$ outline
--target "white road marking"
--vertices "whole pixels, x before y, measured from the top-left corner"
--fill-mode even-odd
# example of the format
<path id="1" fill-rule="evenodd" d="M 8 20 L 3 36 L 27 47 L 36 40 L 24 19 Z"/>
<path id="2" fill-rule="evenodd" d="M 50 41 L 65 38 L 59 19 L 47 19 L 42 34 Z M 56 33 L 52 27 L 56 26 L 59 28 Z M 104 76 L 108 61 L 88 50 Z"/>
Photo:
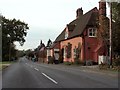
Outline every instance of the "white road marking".
<path id="1" fill-rule="evenodd" d="M 83 72 L 86 72 L 86 70 L 83 70 Z"/>
<path id="2" fill-rule="evenodd" d="M 33 68 L 37 71 L 39 71 L 39 69 L 35 68 Z"/>
<path id="3" fill-rule="evenodd" d="M 53 79 L 49 77 L 49 76 L 44 73 L 41 74 L 43 75 L 56 84 L 58 84 L 58 82 L 57 82 Z"/>
<path id="4" fill-rule="evenodd" d="M 31 67 L 32 69 L 33 66 L 27 63 L 24 63 L 27 65 Z M 38 71 L 39 71 L 37 68 L 35 69 Z"/>

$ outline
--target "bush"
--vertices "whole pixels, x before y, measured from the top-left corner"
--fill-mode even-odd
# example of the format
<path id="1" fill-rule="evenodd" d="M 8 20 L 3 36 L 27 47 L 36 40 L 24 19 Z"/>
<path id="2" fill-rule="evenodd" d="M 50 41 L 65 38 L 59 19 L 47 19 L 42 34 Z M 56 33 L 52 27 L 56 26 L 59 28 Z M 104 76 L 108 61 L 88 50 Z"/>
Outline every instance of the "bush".
<path id="1" fill-rule="evenodd" d="M 111 67 L 109 66 L 111 65 L 105 64 L 100 64 L 99 67 L 99 69 L 105 69 L 105 70 Z"/>
<path id="2" fill-rule="evenodd" d="M 79 59 L 74 59 L 74 64 L 79 65 L 84 65 L 84 62 Z"/>
<path id="3" fill-rule="evenodd" d="M 116 59 L 114 59 L 112 63 L 112 67 L 111 69 L 109 64 L 103 64 L 103 63 L 99 65 L 99 69 L 109 70 L 107 69 L 114 70 L 120 70 L 120 58 Z"/>
<path id="4" fill-rule="evenodd" d="M 91 60 L 86 60 L 85 65 L 89 66 L 93 65 L 93 61 Z"/>
<path id="5" fill-rule="evenodd" d="M 66 65 L 72 65 L 74 63 L 67 61 L 63 63 Z"/>
<path id="6" fill-rule="evenodd" d="M 48 64 L 51 63 L 53 64 L 54 62 L 54 58 L 51 56 L 49 56 L 48 59 Z"/>
<path id="7" fill-rule="evenodd" d="M 113 66 L 113 68 L 111 69 L 116 70 L 120 72 L 120 66 Z"/>
<path id="8" fill-rule="evenodd" d="M 63 63 L 63 60 L 61 59 L 60 58 L 59 63 Z"/>
<path id="9" fill-rule="evenodd" d="M 116 58 L 118 59 L 114 59 L 113 62 L 113 66 L 120 66 L 120 58 Z"/>

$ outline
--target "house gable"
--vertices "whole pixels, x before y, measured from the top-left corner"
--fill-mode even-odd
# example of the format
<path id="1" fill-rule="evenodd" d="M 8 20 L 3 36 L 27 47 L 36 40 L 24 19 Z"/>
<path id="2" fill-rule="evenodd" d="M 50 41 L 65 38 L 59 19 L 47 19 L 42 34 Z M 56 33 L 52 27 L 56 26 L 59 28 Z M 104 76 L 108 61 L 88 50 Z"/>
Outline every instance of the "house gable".
<path id="1" fill-rule="evenodd" d="M 98 10 L 96 7 L 94 8 L 83 15 L 82 15 L 78 18 L 77 18 L 68 24 L 67 25 L 66 27 L 67 27 L 68 31 L 68 33 L 66 29 L 66 28 L 65 28 L 60 35 L 56 38 L 55 42 L 58 42 L 72 38 L 77 37 L 83 34 L 84 30 L 86 30 L 86 28 L 92 26 L 96 26 L 97 28 L 98 16 Z M 68 35 L 68 36 L 65 35 L 69 34 Z"/>
<path id="2" fill-rule="evenodd" d="M 82 33 L 83 35 L 84 29 L 85 31 L 87 27 L 92 26 L 97 26 L 98 15 L 98 11 L 96 7 L 94 8 L 79 18 L 79 21 L 77 23 L 75 28 L 72 33 L 69 37 L 70 38 L 76 37 L 81 35 Z"/>

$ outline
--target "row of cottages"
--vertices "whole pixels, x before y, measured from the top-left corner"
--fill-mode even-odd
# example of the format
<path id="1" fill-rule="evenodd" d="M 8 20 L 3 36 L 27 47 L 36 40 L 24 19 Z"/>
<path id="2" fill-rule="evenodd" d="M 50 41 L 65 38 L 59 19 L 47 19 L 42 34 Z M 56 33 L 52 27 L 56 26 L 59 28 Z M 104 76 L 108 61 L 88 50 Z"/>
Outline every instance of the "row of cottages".
<path id="1" fill-rule="evenodd" d="M 96 7 L 84 14 L 82 8 L 77 9 L 76 14 L 76 19 L 71 22 L 68 24 L 67 24 L 65 28 L 61 33 L 56 39 L 53 44 L 48 50 L 47 48 L 47 56 L 48 58 L 50 56 L 55 58 L 55 60 L 59 60 L 59 62 L 75 62 L 75 60 L 78 60 L 82 62 L 88 61 L 90 60 L 97 64 L 99 56 L 104 55 L 106 55 L 107 50 L 104 45 L 102 40 L 101 40 L 97 38 L 97 34 L 99 31 L 99 27 L 100 27 L 98 23 L 101 15 L 106 17 L 106 3 L 104 2 L 99 2 L 99 11 Z M 47 62 L 49 60 L 47 57 Z"/>
<path id="2" fill-rule="evenodd" d="M 43 44 L 41 39 L 40 45 L 36 48 L 35 52 L 36 52 L 37 61 L 41 63 L 42 61 L 44 63 L 46 60 L 46 55 L 47 49 L 45 45 L 44 46 L 44 42 Z"/>

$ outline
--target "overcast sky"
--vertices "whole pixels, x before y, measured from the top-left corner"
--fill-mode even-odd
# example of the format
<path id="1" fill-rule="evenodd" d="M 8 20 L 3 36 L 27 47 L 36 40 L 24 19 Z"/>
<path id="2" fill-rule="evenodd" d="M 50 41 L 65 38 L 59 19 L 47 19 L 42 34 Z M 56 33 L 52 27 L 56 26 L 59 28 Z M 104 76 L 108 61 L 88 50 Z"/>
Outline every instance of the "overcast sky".
<path id="1" fill-rule="evenodd" d="M 77 9 L 82 7 L 83 8 L 83 12 L 85 13 L 95 7 L 97 7 L 98 9 L 99 3 L 98 5 L 99 0 L 0 0 L 0 13 L 7 18 L 11 19 L 15 18 L 25 22 L 28 23 L 28 24 L 30 28 L 28 31 L 27 37 L 25 38 L 26 40 L 23 47 L 19 47 L 21 46 L 19 44 L 15 44 L 17 45 L 16 48 L 19 49 L 33 49 L 37 47 L 39 44 L 41 39 L 42 41 L 43 39 L 43 43 L 47 44 L 48 39 L 50 39 L 53 41 L 54 41 L 56 37 L 60 34 L 67 24 L 76 18 L 76 11 Z"/>

